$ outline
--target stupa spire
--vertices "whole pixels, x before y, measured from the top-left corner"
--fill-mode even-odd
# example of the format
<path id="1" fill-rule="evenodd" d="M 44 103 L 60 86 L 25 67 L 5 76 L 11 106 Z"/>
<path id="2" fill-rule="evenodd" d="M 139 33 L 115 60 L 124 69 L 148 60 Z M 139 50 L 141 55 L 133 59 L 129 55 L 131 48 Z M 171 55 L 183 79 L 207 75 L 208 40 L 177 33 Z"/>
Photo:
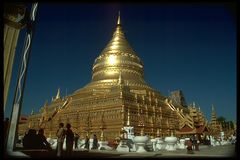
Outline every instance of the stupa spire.
<path id="1" fill-rule="evenodd" d="M 212 103 L 212 107 L 211 120 L 211 125 L 214 127 L 216 127 L 217 122 L 217 118 L 214 106 Z"/>
<path id="2" fill-rule="evenodd" d="M 34 111 L 32 107 L 31 115 L 34 115 Z"/>
<path id="3" fill-rule="evenodd" d="M 193 108 L 195 108 L 195 102 L 193 102 Z"/>
<path id="4" fill-rule="evenodd" d="M 215 108 L 213 104 L 212 105 L 212 112 L 215 112 Z"/>
<path id="5" fill-rule="evenodd" d="M 59 99 L 60 97 L 60 88 L 58 88 L 57 94 L 55 99 Z"/>
<path id="6" fill-rule="evenodd" d="M 119 11 L 118 15 L 114 21 L 117 20 L 115 23 L 117 23 L 113 34 L 111 39 L 106 46 L 95 60 L 94 65 L 93 63 L 92 81 L 97 82 L 95 81 L 110 80 L 117 80 L 119 77 L 119 72 L 122 72 L 122 77 L 125 77 L 124 81 L 125 81 L 129 80 L 129 84 L 133 85 L 132 84 L 132 82 L 136 80 L 140 83 L 144 83 L 143 84 L 142 86 L 146 86 L 146 85 L 143 79 L 144 78 L 143 69 L 143 64 L 142 62 L 130 45 L 127 40 L 123 31 L 121 21 L 120 13 Z"/>
<path id="7" fill-rule="evenodd" d="M 135 55 L 135 53 L 131 46 L 129 44 L 124 34 L 124 31 L 122 29 L 120 13 L 120 10 L 118 13 L 117 23 L 116 28 L 113 34 L 113 36 L 109 43 L 107 45 L 103 50 L 100 55 L 111 55 L 111 54 L 119 52 L 132 54 Z"/>
<path id="8" fill-rule="evenodd" d="M 118 15 L 117 25 L 121 25 L 120 15 L 120 11 L 119 10 Z"/>
<path id="9" fill-rule="evenodd" d="M 130 112 L 128 108 L 127 121 L 127 126 L 130 126 Z"/>

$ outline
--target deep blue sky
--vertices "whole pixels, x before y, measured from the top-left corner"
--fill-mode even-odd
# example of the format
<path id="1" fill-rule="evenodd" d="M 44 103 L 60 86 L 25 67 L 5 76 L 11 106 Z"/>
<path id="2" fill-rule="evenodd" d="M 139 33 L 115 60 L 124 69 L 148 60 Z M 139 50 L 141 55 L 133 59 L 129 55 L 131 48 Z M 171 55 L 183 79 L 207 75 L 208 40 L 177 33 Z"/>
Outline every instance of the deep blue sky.
<path id="1" fill-rule="evenodd" d="M 220 4 L 216 5 L 191 5 L 183 4 L 179 5 L 145 4 L 88 4 L 75 3 L 73 4 L 40 4 L 38 10 L 36 27 L 29 64 L 26 85 L 23 102 L 22 114 L 30 114 L 33 108 L 36 113 L 42 107 L 47 99 L 49 103 L 52 97 L 56 95 L 59 86 L 61 89 L 61 95 L 70 94 L 87 84 L 91 79 L 92 66 L 95 59 L 106 45 L 111 38 L 116 26 L 118 11 L 121 10 L 121 22 L 127 38 L 130 44 L 144 63 L 144 72 L 146 82 L 166 96 L 172 91 L 181 89 L 188 104 L 195 102 L 205 114 L 206 118 L 210 121 L 211 109 L 211 105 L 214 104 L 218 116 L 224 116 L 228 120 L 236 120 L 236 24 L 232 12 Z M 20 36 L 16 54 L 11 86 L 5 116 L 9 116 L 12 107 L 13 95 L 16 83 L 17 72 L 24 34 L 24 29 Z"/>

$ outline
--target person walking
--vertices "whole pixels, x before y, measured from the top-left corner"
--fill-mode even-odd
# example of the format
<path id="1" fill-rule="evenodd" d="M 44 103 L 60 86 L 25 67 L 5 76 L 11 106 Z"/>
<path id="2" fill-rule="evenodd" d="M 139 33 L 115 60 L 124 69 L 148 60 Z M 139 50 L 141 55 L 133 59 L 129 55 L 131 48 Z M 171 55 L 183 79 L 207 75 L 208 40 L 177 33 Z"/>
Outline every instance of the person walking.
<path id="1" fill-rule="evenodd" d="M 195 147 L 195 151 L 199 151 L 199 147 L 200 143 L 199 139 L 197 135 L 195 135 L 196 139 L 196 140 L 195 144 L 196 142 Z"/>
<path id="2" fill-rule="evenodd" d="M 59 128 L 56 135 L 57 135 L 57 150 L 56 148 L 57 153 L 57 157 L 63 156 L 62 155 L 63 149 L 63 145 L 65 137 L 65 131 L 63 127 L 64 125 L 65 124 L 61 123 L 59 124 Z"/>
<path id="3" fill-rule="evenodd" d="M 94 134 L 93 140 L 93 144 L 92 149 L 98 149 L 98 140 L 96 135 Z"/>
<path id="4" fill-rule="evenodd" d="M 197 135 L 193 135 L 192 141 L 193 149 L 193 150 L 197 150 L 196 146 L 197 148 Z"/>
<path id="5" fill-rule="evenodd" d="M 192 149 L 195 150 L 195 135 L 192 135 L 190 139 L 192 143 Z"/>
<path id="6" fill-rule="evenodd" d="M 187 147 L 187 153 L 189 154 L 193 154 L 192 142 L 191 138 L 186 140 L 186 144 L 185 144 Z"/>
<path id="7" fill-rule="evenodd" d="M 75 149 L 79 148 L 78 147 L 78 144 L 79 136 L 76 132 L 74 138 L 75 145 Z"/>
<path id="8" fill-rule="evenodd" d="M 71 129 L 71 125 L 68 123 L 66 126 L 67 130 L 66 131 L 66 156 L 70 157 L 72 154 L 73 146 L 74 138 L 74 134 L 72 130 Z"/>
<path id="9" fill-rule="evenodd" d="M 85 139 L 85 144 L 84 148 L 88 150 L 89 150 L 89 137 L 87 135 Z"/>

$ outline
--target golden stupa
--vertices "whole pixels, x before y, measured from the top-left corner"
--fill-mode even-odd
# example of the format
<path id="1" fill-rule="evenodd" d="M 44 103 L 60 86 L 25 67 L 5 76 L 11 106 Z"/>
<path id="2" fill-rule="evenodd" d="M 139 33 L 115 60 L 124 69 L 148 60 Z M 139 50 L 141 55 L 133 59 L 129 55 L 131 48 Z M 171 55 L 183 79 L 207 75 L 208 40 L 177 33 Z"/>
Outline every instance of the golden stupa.
<path id="1" fill-rule="evenodd" d="M 120 136 L 123 127 L 129 125 L 134 127 L 135 135 L 140 135 L 142 130 L 145 134 L 153 137 L 158 136 L 166 136 L 176 132 L 184 126 L 187 125 L 193 128 L 197 124 L 189 114 L 189 109 L 180 105 L 173 105 L 172 100 L 162 95 L 157 91 L 150 87 L 144 80 L 144 72 L 143 63 L 129 44 L 122 29 L 119 12 L 116 29 L 110 41 L 100 54 L 95 60 L 92 70 L 92 80 L 84 87 L 65 97 L 61 98 L 59 88 L 56 96 L 49 105 L 47 102 L 41 109 L 39 113 L 32 113 L 29 117 L 27 123 L 19 125 L 19 134 L 23 134 L 29 128 L 36 128 L 34 129 L 44 128 L 46 136 L 55 137 L 59 122 L 71 123 L 73 131 L 79 134 L 83 137 L 88 134 L 89 135 L 95 134 L 99 137 L 103 137 L 103 131 L 105 139 L 110 140 Z M 201 119 L 197 121 L 204 125 L 205 120 L 202 114 L 199 114 Z"/>

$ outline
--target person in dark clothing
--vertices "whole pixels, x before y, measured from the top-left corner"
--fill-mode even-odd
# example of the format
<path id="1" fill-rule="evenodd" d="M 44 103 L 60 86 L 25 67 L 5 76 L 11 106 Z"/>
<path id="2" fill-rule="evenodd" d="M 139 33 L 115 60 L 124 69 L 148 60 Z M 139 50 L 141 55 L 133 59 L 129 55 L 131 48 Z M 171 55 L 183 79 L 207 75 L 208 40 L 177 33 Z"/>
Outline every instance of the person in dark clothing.
<path id="1" fill-rule="evenodd" d="M 193 134 L 192 141 L 193 150 L 196 150 L 197 141 L 197 137 L 198 136 L 194 135 Z"/>
<path id="2" fill-rule="evenodd" d="M 185 144 L 187 147 L 187 153 L 189 154 L 193 154 L 192 142 L 191 138 L 190 140 L 186 140 Z"/>
<path id="3" fill-rule="evenodd" d="M 74 134 L 72 130 L 71 129 L 71 125 L 68 123 L 66 126 L 67 130 L 66 131 L 66 156 L 71 156 L 73 148 L 74 136 Z"/>
<path id="4" fill-rule="evenodd" d="M 29 138 L 28 131 L 26 131 L 22 140 L 23 148 L 25 149 L 29 148 L 29 139 L 28 141 Z"/>
<path id="5" fill-rule="evenodd" d="M 88 150 L 89 150 L 89 137 L 87 135 L 85 139 L 85 144 L 84 148 Z"/>
<path id="6" fill-rule="evenodd" d="M 37 145 L 36 140 L 38 140 L 38 138 L 36 134 L 36 130 L 34 129 L 29 129 L 29 131 L 25 135 L 23 139 L 23 145 L 24 149 L 37 149 L 38 147 L 38 143 Z"/>
<path id="7" fill-rule="evenodd" d="M 199 146 L 200 142 L 198 137 L 199 136 L 195 135 L 195 151 L 199 151 Z"/>
<path id="8" fill-rule="evenodd" d="M 75 145 L 75 149 L 79 148 L 78 147 L 78 144 L 79 136 L 76 132 L 74 138 Z"/>
<path id="9" fill-rule="evenodd" d="M 96 135 L 94 134 L 93 140 L 93 144 L 92 149 L 98 149 L 98 140 Z"/>
<path id="10" fill-rule="evenodd" d="M 47 141 L 45 136 L 44 135 L 44 130 L 42 129 L 41 128 L 38 132 L 36 141 L 38 142 L 36 142 L 38 149 L 43 149 L 52 150 L 50 143 Z"/>

